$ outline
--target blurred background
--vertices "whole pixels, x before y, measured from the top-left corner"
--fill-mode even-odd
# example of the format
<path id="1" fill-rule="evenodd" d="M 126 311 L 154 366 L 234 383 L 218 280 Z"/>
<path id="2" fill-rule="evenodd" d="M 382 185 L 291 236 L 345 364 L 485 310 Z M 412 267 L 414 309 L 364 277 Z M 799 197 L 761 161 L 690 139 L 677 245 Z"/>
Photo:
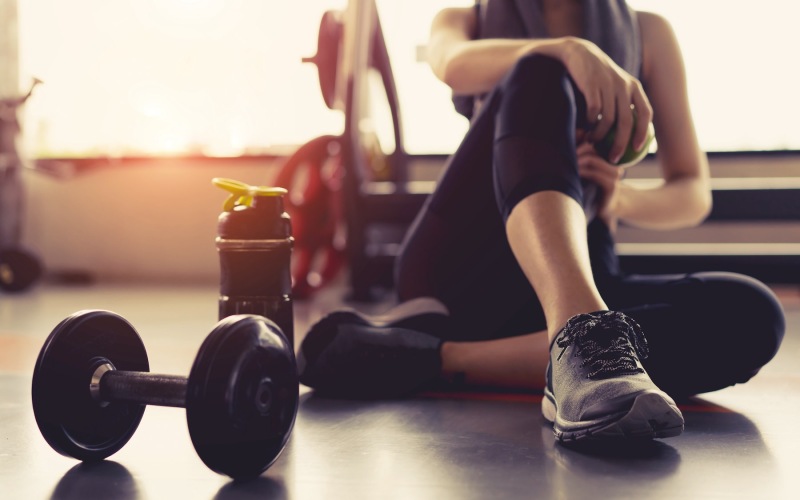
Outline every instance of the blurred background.
<path id="1" fill-rule="evenodd" d="M 233 177 L 255 184 L 268 184 L 286 157 L 308 140 L 323 134 L 341 134 L 345 126 L 342 111 L 325 106 L 314 65 L 300 61 L 316 52 L 320 19 L 325 11 L 345 9 L 347 0 L 70 0 L 0 0 L 4 26 L 0 57 L 0 98 L 22 94 L 35 76 L 45 82 L 20 111 L 20 151 L 31 167 L 23 173 L 26 197 L 23 225 L 23 243 L 37 251 L 51 271 L 85 271 L 103 280 L 213 281 L 218 273 L 213 239 L 216 217 L 224 196 L 209 184 L 213 176 Z M 800 98 L 800 66 L 792 62 L 800 43 L 796 22 L 800 9 L 793 0 L 763 0 L 757 3 L 740 0 L 628 0 L 634 8 L 662 13 L 673 24 L 685 55 L 691 102 L 702 146 L 712 154 L 712 168 L 731 177 L 765 177 L 790 180 L 800 176 Z M 435 79 L 423 58 L 432 15 L 445 6 L 470 6 L 471 0 L 380 0 L 376 2 L 398 91 L 405 153 L 428 162 L 414 174 L 423 180 L 435 179 L 437 168 L 456 147 L 469 123 L 452 109 L 447 88 Z M 373 127 L 384 146 L 392 142 L 390 111 L 378 98 L 371 111 Z M 800 229 L 776 225 L 770 233 L 784 243 L 800 243 Z"/>

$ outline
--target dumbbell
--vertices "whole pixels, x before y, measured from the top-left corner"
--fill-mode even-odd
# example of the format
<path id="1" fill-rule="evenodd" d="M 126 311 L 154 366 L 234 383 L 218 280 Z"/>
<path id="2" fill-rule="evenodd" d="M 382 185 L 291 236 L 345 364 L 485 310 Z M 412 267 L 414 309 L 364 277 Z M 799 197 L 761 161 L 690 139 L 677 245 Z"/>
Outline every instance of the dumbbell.
<path id="1" fill-rule="evenodd" d="M 254 315 L 237 315 L 222 319 L 202 343 L 188 377 L 150 374 L 146 351 L 138 333 L 124 318 L 110 311 L 88 310 L 75 313 L 56 326 L 40 351 L 33 374 L 32 399 L 36 421 L 44 438 L 60 454 L 86 461 L 101 460 L 120 450 L 132 436 L 142 418 L 145 405 L 185 407 L 190 437 L 201 460 L 212 470 L 239 479 L 258 476 L 275 461 L 285 446 L 295 421 L 299 397 L 296 363 L 292 348 L 277 325 L 267 318 Z"/>

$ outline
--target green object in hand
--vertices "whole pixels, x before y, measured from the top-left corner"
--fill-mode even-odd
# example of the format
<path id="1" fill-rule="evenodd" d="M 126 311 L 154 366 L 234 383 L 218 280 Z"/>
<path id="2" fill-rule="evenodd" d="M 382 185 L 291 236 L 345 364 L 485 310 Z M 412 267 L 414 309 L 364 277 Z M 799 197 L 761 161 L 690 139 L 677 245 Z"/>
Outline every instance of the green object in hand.
<path id="1" fill-rule="evenodd" d="M 618 162 L 616 162 L 616 166 L 626 168 L 634 165 L 641 161 L 647 154 L 651 144 L 655 136 L 655 132 L 652 122 L 648 124 L 646 139 L 644 144 L 640 150 L 635 149 L 632 143 L 634 130 L 635 130 L 637 117 L 635 111 L 633 113 L 633 125 L 631 131 L 631 135 L 626 148 L 623 154 Z M 616 122 L 601 141 L 595 144 L 595 148 L 600 156 L 610 161 L 609 155 L 615 139 L 617 128 Z"/>

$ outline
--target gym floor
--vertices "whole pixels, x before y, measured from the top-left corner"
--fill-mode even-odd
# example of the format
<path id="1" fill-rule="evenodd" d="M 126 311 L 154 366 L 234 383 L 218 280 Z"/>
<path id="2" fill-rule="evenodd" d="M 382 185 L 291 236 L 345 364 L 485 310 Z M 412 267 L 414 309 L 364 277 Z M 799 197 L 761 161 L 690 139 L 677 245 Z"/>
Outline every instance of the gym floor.
<path id="1" fill-rule="evenodd" d="M 540 413 L 540 396 L 533 394 L 428 394 L 401 401 L 360 402 L 323 399 L 302 387 L 299 413 L 289 444 L 276 463 L 257 480 L 236 483 L 207 469 L 193 450 L 182 409 L 149 407 L 132 440 L 109 460 L 95 464 L 83 464 L 55 453 L 40 435 L 31 410 L 30 387 L 32 369 L 41 344 L 58 321 L 80 309 L 110 309 L 127 318 L 138 330 L 147 348 L 152 372 L 187 375 L 197 349 L 216 321 L 216 290 L 215 286 L 177 287 L 102 285 L 71 287 L 42 284 L 23 295 L 0 295 L 0 497 L 7 499 L 68 498 L 202 498 L 380 499 L 592 498 L 800 498 L 800 435 L 796 428 L 800 405 L 800 294 L 794 286 L 777 289 L 787 311 L 788 331 L 779 355 L 751 382 L 682 403 L 687 427 L 682 436 L 637 447 L 578 451 L 556 444 Z M 344 286 L 328 288 L 313 300 L 294 305 L 298 332 L 303 333 L 311 322 L 343 303 Z"/>

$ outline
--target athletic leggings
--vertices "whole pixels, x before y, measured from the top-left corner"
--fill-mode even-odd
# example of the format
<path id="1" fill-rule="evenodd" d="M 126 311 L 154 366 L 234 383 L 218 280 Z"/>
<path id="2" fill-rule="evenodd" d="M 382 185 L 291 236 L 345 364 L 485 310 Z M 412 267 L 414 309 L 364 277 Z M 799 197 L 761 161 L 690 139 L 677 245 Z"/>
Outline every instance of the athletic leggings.
<path id="1" fill-rule="evenodd" d="M 451 156 L 438 183 L 408 233 L 396 265 L 396 283 L 400 301 L 422 296 L 435 296 L 449 308 L 454 327 L 441 334 L 445 340 L 466 341 L 497 339 L 546 330 L 546 322 L 540 302 L 517 262 L 507 242 L 504 223 L 515 204 L 535 192 L 553 190 L 564 193 L 585 206 L 591 267 L 599 290 L 610 309 L 626 313 L 640 323 L 650 346 L 650 356 L 642 362 L 657 386 L 677 397 L 712 391 L 748 380 L 775 355 L 784 334 L 783 310 L 773 293 L 763 284 L 748 276 L 719 272 L 648 276 L 625 275 L 621 272 L 612 234 L 604 223 L 592 215 L 594 186 L 580 182 L 575 149 L 575 127 L 585 127 L 585 101 L 562 65 L 553 59 L 536 55 L 522 58 L 485 100 L 458 150 Z"/>

